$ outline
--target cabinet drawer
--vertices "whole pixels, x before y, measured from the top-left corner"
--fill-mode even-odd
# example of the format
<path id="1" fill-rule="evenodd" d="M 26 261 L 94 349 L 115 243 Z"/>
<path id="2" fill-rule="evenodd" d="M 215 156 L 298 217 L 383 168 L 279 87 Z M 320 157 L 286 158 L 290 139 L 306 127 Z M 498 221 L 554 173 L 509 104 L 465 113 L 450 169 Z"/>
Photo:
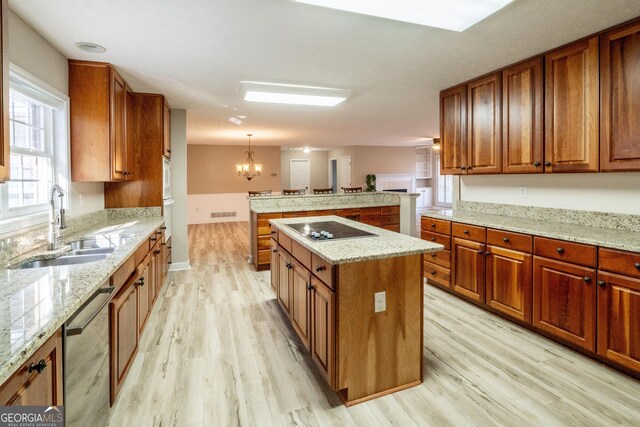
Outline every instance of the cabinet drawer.
<path id="1" fill-rule="evenodd" d="M 451 249 L 451 240 L 450 236 L 434 233 L 426 231 L 421 231 L 421 239 L 444 245 L 444 249 L 448 251 Z"/>
<path id="2" fill-rule="evenodd" d="M 426 217 L 421 217 L 421 229 L 424 231 L 429 231 L 444 234 L 451 235 L 451 223 L 450 221 L 434 219 Z"/>
<path id="3" fill-rule="evenodd" d="M 381 225 L 395 225 L 400 223 L 400 219 L 399 215 L 383 215 L 380 217 L 380 221 Z"/>
<path id="4" fill-rule="evenodd" d="M 147 246 L 143 244 L 136 252 L 133 256 L 129 257 L 121 267 L 111 276 L 110 281 L 110 285 L 116 288 L 115 292 L 117 292 L 125 283 L 134 271 L 137 265 L 144 260 L 148 253 Z M 138 255 L 138 251 L 142 253 L 140 261 L 135 261 Z"/>
<path id="5" fill-rule="evenodd" d="M 360 214 L 360 209 L 340 209 L 336 211 L 336 215 L 344 217 L 348 217 L 359 216 Z"/>
<path id="6" fill-rule="evenodd" d="M 278 232 L 278 241 L 281 247 L 283 248 L 290 253 L 292 250 L 292 239 L 284 233 L 280 232 Z"/>
<path id="7" fill-rule="evenodd" d="M 640 253 L 635 253 L 616 250 L 603 248 L 600 248 L 598 260 L 599 264 L 599 269 L 620 274 L 631 277 L 640 278 Z"/>
<path id="8" fill-rule="evenodd" d="M 372 207 L 368 208 L 361 208 L 360 211 L 361 216 L 366 216 L 371 215 L 380 216 L 381 214 L 381 208 L 379 207 Z"/>
<path id="9" fill-rule="evenodd" d="M 442 267 L 438 265 L 425 261 L 424 264 L 424 277 L 427 279 L 428 283 L 436 283 L 445 287 L 450 288 L 450 269 Z"/>
<path id="10" fill-rule="evenodd" d="M 257 241 L 258 250 L 268 249 L 270 244 L 271 236 L 267 235 L 268 236 L 258 236 Z"/>
<path id="11" fill-rule="evenodd" d="M 486 239 L 486 228 L 477 226 L 453 222 L 452 225 L 452 236 L 474 241 L 481 243 L 485 243 Z"/>
<path id="12" fill-rule="evenodd" d="M 395 205 L 397 206 L 391 206 L 381 207 L 381 214 L 384 215 L 399 215 L 400 213 L 400 206 Z"/>
<path id="13" fill-rule="evenodd" d="M 361 213 L 360 216 L 360 220 L 361 222 L 370 223 L 375 223 L 372 225 L 376 225 L 380 224 L 381 220 L 381 216 L 379 212 L 377 214 L 375 213 Z"/>
<path id="14" fill-rule="evenodd" d="M 424 254 L 425 261 L 431 263 L 447 268 L 450 268 L 451 254 L 450 250 L 445 250 L 437 252 Z"/>
<path id="15" fill-rule="evenodd" d="M 379 216 L 377 219 L 372 219 L 374 220 L 368 219 L 361 219 L 360 222 L 365 224 L 379 227 L 381 225 Z"/>
<path id="16" fill-rule="evenodd" d="M 308 269 L 311 269 L 311 252 L 296 241 L 292 241 L 291 246 L 291 253 L 293 256 L 295 258 Z"/>
<path id="17" fill-rule="evenodd" d="M 287 212 L 283 214 L 283 218 L 290 218 L 305 217 L 307 216 L 307 212 L 305 211 L 298 211 L 296 212 Z"/>
<path id="18" fill-rule="evenodd" d="M 269 223 L 269 219 L 278 219 L 282 218 L 281 212 L 276 214 L 262 214 L 258 215 L 257 224 L 257 235 L 269 235 L 271 231 L 271 227 Z"/>
<path id="19" fill-rule="evenodd" d="M 380 227 L 388 231 L 397 232 L 395 233 L 400 233 L 400 226 L 399 224 L 395 224 L 393 225 L 384 225 Z"/>
<path id="20" fill-rule="evenodd" d="M 257 252 L 258 258 L 258 264 L 270 264 L 271 258 L 271 250 L 272 249 L 268 248 L 263 250 L 258 250 L 258 254 Z"/>
<path id="21" fill-rule="evenodd" d="M 588 245 L 559 240 L 538 237 L 534 237 L 534 251 L 535 255 L 544 257 L 582 265 L 592 267 L 596 267 L 596 247 Z"/>
<path id="22" fill-rule="evenodd" d="M 323 216 L 334 215 L 336 214 L 336 210 L 319 210 L 315 211 L 310 211 L 306 214 L 309 216 Z"/>
<path id="23" fill-rule="evenodd" d="M 334 280 L 334 275 L 335 267 L 324 260 L 318 256 L 312 253 L 311 256 L 311 262 L 312 266 L 311 271 L 316 276 L 323 282 L 332 289 L 335 289 Z"/>
<path id="24" fill-rule="evenodd" d="M 491 245 L 519 251 L 527 253 L 532 253 L 533 241 L 533 237 L 529 235 L 493 229 L 487 229 L 487 244 Z"/>

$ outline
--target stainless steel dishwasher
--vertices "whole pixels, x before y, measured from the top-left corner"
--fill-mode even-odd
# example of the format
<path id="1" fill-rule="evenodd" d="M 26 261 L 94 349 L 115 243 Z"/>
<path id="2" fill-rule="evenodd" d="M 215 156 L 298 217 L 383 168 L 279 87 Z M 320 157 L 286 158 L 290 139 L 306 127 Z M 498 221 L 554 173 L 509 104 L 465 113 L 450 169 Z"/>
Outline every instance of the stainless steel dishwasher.
<path id="1" fill-rule="evenodd" d="M 115 288 L 104 284 L 66 321 L 64 328 L 64 392 L 65 426 L 103 426 L 107 424 L 110 411 L 109 350 L 109 304 Z"/>

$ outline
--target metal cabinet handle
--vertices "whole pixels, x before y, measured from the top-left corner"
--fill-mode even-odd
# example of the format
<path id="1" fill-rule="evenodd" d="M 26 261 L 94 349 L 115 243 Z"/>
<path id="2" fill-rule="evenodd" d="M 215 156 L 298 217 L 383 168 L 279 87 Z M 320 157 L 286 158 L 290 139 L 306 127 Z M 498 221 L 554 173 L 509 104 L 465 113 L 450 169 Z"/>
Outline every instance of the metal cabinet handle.
<path id="1" fill-rule="evenodd" d="M 589 283 L 593 280 L 589 277 L 585 277 L 583 278 L 584 282 Z"/>
<path id="2" fill-rule="evenodd" d="M 510 241 L 508 237 L 504 237 L 503 239 L 503 243 L 504 242 L 506 243 Z"/>
<path id="3" fill-rule="evenodd" d="M 544 165 L 547 166 L 551 166 L 551 162 L 544 162 Z"/>
<path id="4" fill-rule="evenodd" d="M 154 252 L 156 255 L 161 253 L 161 250 L 159 249 L 155 250 Z"/>
<path id="5" fill-rule="evenodd" d="M 158 239 L 155 237 L 151 237 L 150 239 L 151 241 L 155 241 Z"/>
<path id="6" fill-rule="evenodd" d="M 286 263 L 286 265 L 287 269 L 291 269 L 293 268 L 292 264 L 288 263 Z"/>
<path id="7" fill-rule="evenodd" d="M 606 287 L 606 282 L 604 281 L 598 281 L 598 286 L 602 287 Z"/>
<path id="8" fill-rule="evenodd" d="M 161 230 L 165 230 L 168 228 L 165 226 L 161 226 L 160 228 Z"/>
<path id="9" fill-rule="evenodd" d="M 636 262 L 634 265 L 636 269 L 640 270 L 640 262 Z"/>
<path id="10" fill-rule="evenodd" d="M 144 280 L 144 276 L 140 278 L 138 282 L 137 282 L 139 286 L 144 286 L 145 282 Z"/>
<path id="11" fill-rule="evenodd" d="M 486 257 L 487 256 L 491 255 L 491 253 L 492 252 L 488 251 L 486 252 L 485 253 Z"/>
<path id="12" fill-rule="evenodd" d="M 436 275 L 436 271 L 432 271 L 431 273 L 432 275 Z"/>
<path id="13" fill-rule="evenodd" d="M 541 166 L 541 163 L 539 162 L 536 162 L 535 161 L 534 166 L 538 167 Z"/>
<path id="14" fill-rule="evenodd" d="M 431 225 L 431 228 L 436 228 L 436 224 L 435 223 Z"/>
<path id="15" fill-rule="evenodd" d="M 31 363 L 28 368 L 28 373 L 33 373 L 31 372 L 38 371 L 36 372 L 41 373 L 46 369 L 47 365 L 45 360 L 41 359 L 37 364 L 35 363 Z"/>
<path id="16" fill-rule="evenodd" d="M 562 248 L 560 247 L 555 250 L 560 254 L 562 254 L 566 251 Z"/>
<path id="17" fill-rule="evenodd" d="M 434 258 L 438 255 L 436 253 L 432 253 L 431 256 L 433 258 Z"/>
<path id="18" fill-rule="evenodd" d="M 484 250 L 482 249 L 480 249 L 478 250 L 477 251 L 478 254 L 483 254 L 484 252 Z"/>
<path id="19" fill-rule="evenodd" d="M 320 266 L 316 267 L 315 271 L 318 272 L 325 271 L 326 269 L 326 267 L 324 266 Z"/>
<path id="20" fill-rule="evenodd" d="M 307 284 L 307 290 L 313 290 L 314 288 L 314 286 L 312 284 L 308 283 Z"/>
<path id="21" fill-rule="evenodd" d="M 275 253 L 277 252 L 277 249 L 272 249 L 272 252 Z"/>
<path id="22" fill-rule="evenodd" d="M 461 166 L 460 169 L 462 170 L 466 170 L 466 166 Z"/>
<path id="23" fill-rule="evenodd" d="M 271 231 L 272 236 L 273 235 L 277 233 L 277 231 L 273 230 L 275 231 Z"/>
<path id="24" fill-rule="evenodd" d="M 435 236 L 434 238 L 429 239 L 433 242 L 437 241 L 436 240 Z"/>
<path id="25" fill-rule="evenodd" d="M 465 230 L 464 229 L 463 234 L 469 235 L 469 230 Z"/>

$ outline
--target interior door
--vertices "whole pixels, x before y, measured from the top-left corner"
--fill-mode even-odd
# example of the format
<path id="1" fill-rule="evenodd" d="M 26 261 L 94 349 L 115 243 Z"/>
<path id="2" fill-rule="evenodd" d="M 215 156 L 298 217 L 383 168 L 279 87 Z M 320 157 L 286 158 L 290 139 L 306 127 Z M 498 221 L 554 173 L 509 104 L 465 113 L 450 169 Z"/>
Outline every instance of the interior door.
<path id="1" fill-rule="evenodd" d="M 344 156 L 339 159 L 338 170 L 338 188 L 347 187 L 352 187 L 352 182 L 351 178 L 352 174 L 351 165 L 351 156 Z"/>
<path id="2" fill-rule="evenodd" d="M 310 159 L 290 159 L 290 189 L 304 189 L 308 191 L 310 186 Z"/>

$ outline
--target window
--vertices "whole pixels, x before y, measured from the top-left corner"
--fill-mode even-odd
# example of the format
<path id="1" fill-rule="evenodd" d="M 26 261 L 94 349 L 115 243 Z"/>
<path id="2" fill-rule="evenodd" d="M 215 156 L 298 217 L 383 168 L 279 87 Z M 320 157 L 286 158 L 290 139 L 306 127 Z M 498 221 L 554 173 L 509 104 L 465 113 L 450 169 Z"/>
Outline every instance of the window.
<path id="1" fill-rule="evenodd" d="M 440 175 L 440 157 L 438 154 L 436 157 L 437 185 L 437 206 L 443 206 L 448 207 L 452 206 L 453 198 L 453 175 Z"/>
<path id="2" fill-rule="evenodd" d="M 68 186 L 68 98 L 11 63 L 10 67 L 9 122 L 10 146 L 10 179 L 7 183 L 0 185 L 0 233 L 9 232 L 45 222 L 48 214 L 48 194 L 52 184 L 57 183 L 66 191 Z"/>

